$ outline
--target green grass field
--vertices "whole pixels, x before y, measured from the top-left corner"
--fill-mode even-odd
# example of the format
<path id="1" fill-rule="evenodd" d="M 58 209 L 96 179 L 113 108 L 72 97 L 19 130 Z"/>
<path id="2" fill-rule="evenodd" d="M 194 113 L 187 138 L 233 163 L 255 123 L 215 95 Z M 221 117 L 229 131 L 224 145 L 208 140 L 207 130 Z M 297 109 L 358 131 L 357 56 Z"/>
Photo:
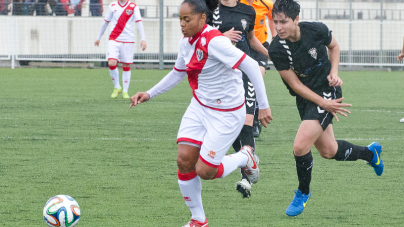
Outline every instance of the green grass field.
<path id="1" fill-rule="evenodd" d="M 189 103 L 192 95 L 186 79 L 170 91 L 134 108 L 129 109 L 129 101 L 123 101 L 120 95 L 116 101 L 109 98 L 113 89 L 108 69 L 1 69 L 0 116 L 0 226 L 46 226 L 42 214 L 43 206 L 50 197 L 60 194 L 67 194 L 76 199 L 81 209 L 81 217 L 78 226 L 88 227 L 181 226 L 189 221 L 190 213 L 182 198 L 177 181 L 176 152 L 176 136 L 181 118 Z M 398 123 L 404 115 L 404 76 L 402 72 L 342 72 L 344 102 L 352 104 L 350 116 L 334 123 L 335 137 L 360 145 L 366 145 L 377 139 L 385 148 L 381 156 L 385 164 L 385 172 L 378 178 L 372 169 L 362 161 L 352 162 L 340 162 L 322 159 L 313 147 L 314 164 L 311 188 L 312 196 L 302 214 L 292 219 L 285 215 L 285 210 L 291 201 L 298 184 L 292 151 L 294 137 L 300 122 L 294 99 L 289 94 L 276 71 L 267 71 L 265 82 L 274 120 L 257 140 L 257 152 L 260 156 L 261 177 L 259 183 L 254 185 L 251 199 L 243 199 L 233 186 L 239 177 L 238 170 L 223 179 L 203 182 L 203 198 L 205 211 L 211 227 L 292 226 L 404 226 L 404 186 L 403 179 L 404 123 Z M 131 96 L 137 91 L 146 91 L 160 80 L 168 71 L 148 70 L 133 70 L 130 91 Z"/>

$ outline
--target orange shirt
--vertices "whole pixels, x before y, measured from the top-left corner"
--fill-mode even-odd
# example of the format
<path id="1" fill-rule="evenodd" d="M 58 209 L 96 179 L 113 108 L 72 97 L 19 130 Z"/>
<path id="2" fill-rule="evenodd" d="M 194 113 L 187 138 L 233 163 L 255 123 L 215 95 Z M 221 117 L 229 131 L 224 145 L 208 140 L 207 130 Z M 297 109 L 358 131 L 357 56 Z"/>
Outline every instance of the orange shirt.
<path id="1" fill-rule="evenodd" d="M 255 35 L 260 42 L 263 43 L 267 41 L 268 33 L 266 22 L 266 18 L 264 17 L 268 16 L 268 19 L 273 19 L 272 16 L 272 12 L 273 4 L 271 0 L 254 0 L 252 4 L 252 6 L 255 10 L 256 14 L 255 27 L 254 26 L 255 31 Z M 249 5 L 249 3 L 245 0 L 240 0 L 240 2 Z"/>

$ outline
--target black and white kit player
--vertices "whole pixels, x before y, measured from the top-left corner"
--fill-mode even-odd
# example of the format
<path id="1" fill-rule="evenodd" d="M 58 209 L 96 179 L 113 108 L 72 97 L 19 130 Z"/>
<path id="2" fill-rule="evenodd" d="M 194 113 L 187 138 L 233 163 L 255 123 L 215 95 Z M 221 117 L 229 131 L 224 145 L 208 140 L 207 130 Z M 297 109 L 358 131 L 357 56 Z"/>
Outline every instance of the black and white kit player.
<path id="1" fill-rule="evenodd" d="M 326 47 L 332 42 L 332 36 L 331 32 L 326 25 L 320 22 L 300 22 L 299 25 L 301 33 L 301 39 L 296 42 L 292 42 L 286 39 L 282 40 L 277 35 L 271 43 L 269 53 L 274 65 L 278 71 L 292 69 L 298 77 L 301 82 L 311 90 L 323 97 L 328 98 L 332 96 L 334 100 L 342 97 L 341 91 L 341 87 L 331 87 L 327 78 L 331 69 L 331 65 Z M 306 101 L 296 94 L 290 86 L 284 81 L 284 82 L 292 96 L 297 96 L 296 104 L 300 105 Z"/>
<path id="2" fill-rule="evenodd" d="M 253 7 L 234 1 L 229 1 L 231 6 L 220 4 L 218 8 L 213 11 L 208 17 L 208 23 L 228 37 L 227 32 L 232 31 L 239 31 L 240 38 L 236 41 L 232 41 L 231 43 L 248 55 L 251 56 L 251 44 L 263 52 L 267 51 L 255 36 L 254 34 L 255 18 L 256 14 Z M 247 145 L 255 149 L 255 141 L 253 133 L 253 120 L 256 109 L 256 96 L 254 88 L 252 84 L 245 73 L 243 73 L 243 78 L 245 93 L 245 100 L 247 119 L 238 137 L 233 143 L 233 147 L 237 153 L 242 147 Z M 236 184 L 237 190 L 241 192 L 243 197 L 249 197 L 251 188 L 245 180 L 243 186 L 238 185 L 241 181 Z"/>
<path id="3" fill-rule="evenodd" d="M 300 214 L 306 206 L 308 200 L 311 196 L 310 184 L 313 165 L 311 150 L 313 144 L 324 159 L 334 159 L 338 161 L 355 161 L 359 159 L 365 160 L 373 167 L 376 174 L 380 176 L 383 172 L 384 165 L 379 156 L 382 151 L 382 147 L 378 142 L 374 142 L 365 147 L 355 145 L 343 140 L 336 140 L 334 135 L 332 121 L 334 116 L 338 122 L 337 113 L 347 117 L 350 112 L 344 108 L 352 105 L 343 102 L 341 89 L 342 81 L 338 75 L 338 69 L 340 54 L 338 43 L 326 25 L 318 22 L 299 22 L 300 5 L 295 0 L 279 0 L 274 4 L 273 15 L 275 28 L 278 34 L 270 44 L 269 55 L 287 88 L 292 96 L 296 96 L 296 104 L 302 121 L 297 132 L 293 146 L 293 150 L 299 183 L 298 189 L 292 201 L 286 210 L 286 215 L 295 216 Z"/>

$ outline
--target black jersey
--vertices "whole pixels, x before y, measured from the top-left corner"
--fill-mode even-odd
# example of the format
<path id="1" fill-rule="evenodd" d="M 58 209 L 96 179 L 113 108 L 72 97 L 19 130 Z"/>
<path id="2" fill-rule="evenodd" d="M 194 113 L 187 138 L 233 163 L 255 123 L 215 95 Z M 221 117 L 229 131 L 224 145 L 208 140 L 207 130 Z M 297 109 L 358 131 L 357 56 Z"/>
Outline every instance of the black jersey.
<path id="1" fill-rule="evenodd" d="M 250 32 L 254 30 L 255 22 L 255 11 L 253 7 L 237 2 L 237 5 L 233 7 L 228 7 L 220 4 L 218 8 L 208 15 L 207 23 L 217 29 L 223 33 L 233 28 L 234 26 L 234 30 L 240 31 L 242 32 L 241 36 L 242 38 L 237 42 L 233 42 L 233 46 L 234 45 L 248 55 L 251 56 L 250 49 L 249 41 L 247 35 Z"/>
<path id="2" fill-rule="evenodd" d="M 331 43 L 332 37 L 331 32 L 326 25 L 320 22 L 301 22 L 299 24 L 301 35 L 300 41 L 292 42 L 288 40 L 283 40 L 277 35 L 271 43 L 269 50 L 269 55 L 276 69 L 279 71 L 292 69 L 296 74 L 302 83 L 310 89 L 316 92 L 324 87 L 328 87 L 329 83 L 327 77 L 329 75 L 331 68 L 331 64 L 328 57 L 327 46 Z M 296 94 L 284 80 L 284 82 L 292 96 L 296 96 Z"/>

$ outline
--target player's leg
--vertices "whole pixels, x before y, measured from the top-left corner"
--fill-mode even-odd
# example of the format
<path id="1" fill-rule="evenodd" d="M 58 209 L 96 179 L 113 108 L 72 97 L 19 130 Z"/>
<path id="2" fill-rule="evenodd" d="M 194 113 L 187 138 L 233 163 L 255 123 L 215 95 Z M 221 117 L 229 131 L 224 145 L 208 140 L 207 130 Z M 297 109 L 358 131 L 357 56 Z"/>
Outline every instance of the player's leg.
<path id="1" fill-rule="evenodd" d="M 256 108 L 256 96 L 255 91 L 253 85 L 245 74 L 243 72 L 243 79 L 245 94 L 246 115 L 246 119 L 244 125 L 239 135 L 233 144 L 233 147 L 237 153 L 244 146 L 248 146 L 252 148 L 255 156 L 255 141 L 253 131 L 253 127 L 254 115 Z M 248 178 L 241 168 L 241 175 L 242 179 L 236 183 L 236 190 L 240 192 L 243 198 L 249 198 L 251 194 L 251 182 L 249 182 Z"/>
<path id="2" fill-rule="evenodd" d="M 381 149 L 381 145 L 376 142 L 372 143 L 366 147 L 355 145 L 343 140 L 335 140 L 332 124 L 329 124 L 327 128 L 317 140 L 314 145 L 317 149 L 322 157 L 328 159 L 334 159 L 337 161 L 355 161 L 359 159 L 364 160 L 372 165 L 377 175 L 381 175 L 383 171 L 384 167 L 383 162 L 380 158 Z"/>
<path id="3" fill-rule="evenodd" d="M 192 218 L 191 222 L 198 222 L 203 223 L 207 222 L 203 210 L 201 194 L 200 178 L 207 180 L 226 176 L 238 167 L 245 167 L 249 161 L 249 157 L 241 152 L 231 157 L 224 158 L 227 151 L 243 126 L 239 123 L 245 121 L 245 107 L 235 111 L 227 112 L 221 112 L 203 107 L 193 98 L 191 103 L 183 117 L 178 135 L 179 151 L 177 162 L 179 169 L 179 184 L 185 200 L 190 209 L 192 214 Z M 196 157 L 195 152 L 188 152 L 193 149 L 186 145 L 193 144 L 199 152 L 199 159 Z M 195 169 L 195 159 L 198 159 L 197 164 Z"/>
<path id="4" fill-rule="evenodd" d="M 311 195 L 310 188 L 311 176 L 313 163 L 313 159 L 311 149 L 314 143 L 321 134 L 323 130 L 318 120 L 303 120 L 298 130 L 294 143 L 294 151 L 295 161 L 299 184 L 299 186 L 291 203 L 287 209 L 286 214 L 290 216 L 295 216 L 300 214 L 303 210 L 307 202 Z"/>
<path id="5" fill-rule="evenodd" d="M 247 146 L 245 145 L 252 147 L 255 151 L 255 142 L 252 128 L 253 124 L 254 116 L 256 108 L 256 94 L 253 85 L 245 74 L 243 72 L 243 83 L 245 94 L 246 117 L 243 128 L 242 128 L 240 133 L 236 140 L 234 141 L 233 146 L 233 147 L 237 153 L 240 150 L 242 146 Z"/>
<path id="6" fill-rule="evenodd" d="M 123 74 L 122 75 L 123 93 L 123 99 L 128 99 L 130 98 L 128 92 L 130 82 L 131 78 L 131 73 L 130 64 L 122 63 Z"/>
<path id="7" fill-rule="evenodd" d="M 206 220 L 202 202 L 201 193 L 202 189 L 201 178 L 197 175 L 195 166 L 199 157 L 200 148 L 203 140 L 203 136 L 206 132 L 206 130 L 203 126 L 198 115 L 198 104 L 191 102 L 183 116 L 177 137 L 178 149 L 177 163 L 178 167 L 178 183 L 182 194 L 186 204 L 189 208 L 192 214 L 191 221 L 204 223 Z"/>
<path id="8" fill-rule="evenodd" d="M 119 60 L 119 47 L 120 43 L 110 40 L 108 43 L 108 64 L 111 78 L 114 85 L 114 90 L 112 94 L 111 93 L 111 98 L 117 98 L 118 94 L 122 91 L 119 80 L 119 71 L 117 67 L 117 64 Z"/>
<path id="9" fill-rule="evenodd" d="M 133 62 L 134 48 L 134 43 L 123 43 L 121 50 L 121 59 L 123 70 L 122 78 L 123 88 L 123 97 L 124 99 L 128 99 L 130 98 L 128 92 L 129 87 L 131 78 L 131 73 L 130 66 Z"/>
<path id="10" fill-rule="evenodd" d="M 186 204 L 189 208 L 192 216 L 191 219 L 204 223 L 206 219 L 205 213 L 203 207 L 201 194 L 202 188 L 201 179 L 196 173 L 195 168 L 199 155 L 200 148 L 196 145 L 188 144 L 179 144 L 178 149 L 177 164 L 179 169 L 178 172 L 178 183 L 182 194 Z"/>

